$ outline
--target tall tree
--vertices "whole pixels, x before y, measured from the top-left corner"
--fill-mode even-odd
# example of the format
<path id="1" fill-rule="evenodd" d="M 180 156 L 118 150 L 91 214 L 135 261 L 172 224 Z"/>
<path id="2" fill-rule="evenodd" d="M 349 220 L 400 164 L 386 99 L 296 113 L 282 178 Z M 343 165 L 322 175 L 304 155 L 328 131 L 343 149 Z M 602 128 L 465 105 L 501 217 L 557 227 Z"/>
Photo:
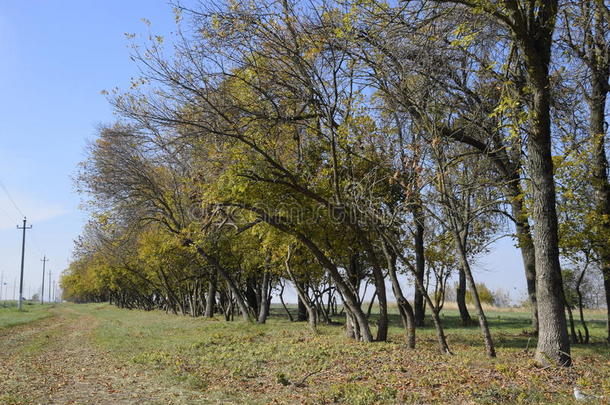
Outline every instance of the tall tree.
<path id="1" fill-rule="evenodd" d="M 475 12 L 485 12 L 507 27 L 522 55 L 526 72 L 526 84 L 531 94 L 531 100 L 528 111 L 527 168 L 532 184 L 532 218 L 535 223 L 533 242 L 535 252 L 536 274 L 536 293 L 538 306 L 539 328 L 539 335 L 535 357 L 540 364 L 555 363 L 561 365 L 571 365 L 570 346 L 564 309 L 563 287 L 559 257 L 558 236 L 558 225 L 556 209 L 556 194 L 553 173 L 551 121 L 551 93 L 550 74 L 553 39 L 559 4 L 557 0 L 540 1 L 536 0 L 503 0 L 499 2 L 460 0 L 440 0 L 444 3 L 449 2 L 465 5 Z"/>
<path id="2" fill-rule="evenodd" d="M 610 183 L 608 177 L 608 161 L 606 153 L 606 141 L 608 126 L 606 120 L 606 107 L 607 97 L 610 87 L 610 13 L 603 0 L 583 0 L 576 2 L 568 2 L 563 13 L 563 21 L 564 25 L 562 41 L 584 66 L 588 83 L 583 90 L 589 109 L 589 133 L 591 148 L 591 174 L 596 204 L 595 209 L 599 223 L 599 231 L 595 237 L 594 248 L 601 261 L 606 296 L 607 318 L 607 339 L 610 343 L 610 246 L 608 242 L 610 237 Z"/>

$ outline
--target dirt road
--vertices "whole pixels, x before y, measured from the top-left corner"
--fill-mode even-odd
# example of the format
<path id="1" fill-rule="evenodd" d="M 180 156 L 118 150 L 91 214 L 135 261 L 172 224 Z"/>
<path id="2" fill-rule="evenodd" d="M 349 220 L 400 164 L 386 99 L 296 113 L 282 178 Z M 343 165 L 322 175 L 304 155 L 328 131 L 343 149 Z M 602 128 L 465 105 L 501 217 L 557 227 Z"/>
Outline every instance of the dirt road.
<path id="1" fill-rule="evenodd" d="M 108 354 L 95 347 L 91 339 L 97 323 L 96 319 L 89 315 L 79 313 L 62 306 L 51 309 L 53 316 L 40 321 L 7 329 L 0 330 L 0 404 L 139 404 L 162 404 L 209 403 L 194 393 L 190 394 L 183 391 L 174 390 L 154 376 L 129 364 L 120 364 Z"/>

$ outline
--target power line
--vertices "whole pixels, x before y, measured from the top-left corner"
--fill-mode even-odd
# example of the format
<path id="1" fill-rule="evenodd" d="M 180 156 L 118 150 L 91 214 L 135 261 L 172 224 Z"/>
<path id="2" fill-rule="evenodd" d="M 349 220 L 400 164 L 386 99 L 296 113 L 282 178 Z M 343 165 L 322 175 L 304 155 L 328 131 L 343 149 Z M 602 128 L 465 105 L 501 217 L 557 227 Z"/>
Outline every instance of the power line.
<path id="1" fill-rule="evenodd" d="M 14 221 L 18 222 L 20 221 L 20 217 L 16 215 L 15 214 L 13 211 L 9 211 L 3 207 L 1 206 L 0 205 L 0 210 L 9 218 Z"/>
<path id="2" fill-rule="evenodd" d="M 22 210 L 21 210 L 12 197 L 6 186 L 4 184 L 0 178 L 0 186 L 14 207 L 21 215 L 21 217 L 25 217 Z M 32 241 L 34 246 L 38 251 L 40 255 L 43 255 L 43 252 L 38 241 L 34 235 L 32 235 Z M 11 217 L 14 219 L 16 218 L 17 222 L 21 220 L 17 217 Z M 2 208 L 0 207 L 4 212 L 8 214 L 8 212 Z"/>
<path id="3" fill-rule="evenodd" d="M 2 211 L 8 217 L 12 220 L 14 220 L 18 222 L 19 220 L 17 216 L 12 216 L 15 214 L 11 213 L 10 213 L 1 206 L 0 207 L 0 211 Z"/>
<path id="4" fill-rule="evenodd" d="M 12 204 L 22 217 L 25 217 L 25 215 L 22 211 L 18 206 L 14 200 L 6 187 L 2 181 L 0 179 L 0 186 L 4 191 L 8 198 Z"/>

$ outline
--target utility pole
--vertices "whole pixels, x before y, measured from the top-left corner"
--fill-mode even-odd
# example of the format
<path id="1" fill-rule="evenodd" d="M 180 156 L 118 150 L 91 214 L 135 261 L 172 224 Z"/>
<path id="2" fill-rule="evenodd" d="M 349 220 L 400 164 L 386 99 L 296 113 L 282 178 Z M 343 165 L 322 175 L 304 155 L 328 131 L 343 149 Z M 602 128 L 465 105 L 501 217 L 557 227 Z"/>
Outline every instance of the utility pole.
<path id="1" fill-rule="evenodd" d="M 22 227 L 17 226 L 17 229 L 23 230 L 22 245 L 21 265 L 20 280 L 19 294 L 18 301 L 18 310 L 22 310 L 23 288 L 23 282 L 24 264 L 25 246 L 25 242 L 26 230 L 32 228 L 32 226 L 26 226 L 27 220 L 24 216 L 23 223 Z"/>
<path id="2" fill-rule="evenodd" d="M 48 301 L 50 304 L 51 300 L 51 288 L 52 282 L 51 284 L 52 278 L 51 279 L 52 273 L 53 272 L 49 271 L 49 282 L 48 297 Z"/>
<path id="3" fill-rule="evenodd" d="M 42 279 L 42 283 L 40 301 L 41 299 L 41 305 L 44 304 L 44 293 L 45 273 L 45 266 L 47 261 L 49 261 L 50 260 L 46 258 L 46 255 L 44 255 L 43 259 L 40 260 L 43 262 Z"/>

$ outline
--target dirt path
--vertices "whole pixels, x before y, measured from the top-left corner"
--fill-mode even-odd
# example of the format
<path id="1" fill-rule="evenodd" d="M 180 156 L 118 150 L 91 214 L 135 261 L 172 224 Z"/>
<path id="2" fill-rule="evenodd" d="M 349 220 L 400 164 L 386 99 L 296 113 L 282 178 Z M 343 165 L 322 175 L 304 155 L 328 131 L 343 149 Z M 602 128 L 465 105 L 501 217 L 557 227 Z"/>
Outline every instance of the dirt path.
<path id="1" fill-rule="evenodd" d="M 151 375 L 130 365 L 119 364 L 107 354 L 91 345 L 91 335 L 96 326 L 96 319 L 86 314 L 81 314 L 64 307 L 59 307 L 52 310 L 54 316 L 40 321 L 7 329 L 0 332 L 0 404 L 15 404 L 156 404 L 206 403 L 204 400 L 162 384 Z"/>

